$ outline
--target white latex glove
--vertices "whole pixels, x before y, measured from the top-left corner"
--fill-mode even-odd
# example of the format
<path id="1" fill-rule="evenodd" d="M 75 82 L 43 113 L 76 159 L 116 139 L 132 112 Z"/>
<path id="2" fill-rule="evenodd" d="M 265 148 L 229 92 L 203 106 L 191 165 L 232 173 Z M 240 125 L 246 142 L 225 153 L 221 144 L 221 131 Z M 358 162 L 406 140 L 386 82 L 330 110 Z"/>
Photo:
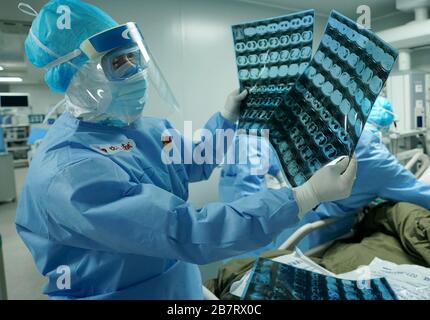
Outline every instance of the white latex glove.
<path id="1" fill-rule="evenodd" d="M 288 187 L 288 185 L 284 178 L 282 173 L 280 171 L 276 177 L 275 177 L 269 174 L 266 174 L 265 177 L 266 185 L 267 189 L 271 189 L 275 190 Z"/>
<path id="2" fill-rule="evenodd" d="M 348 197 L 351 193 L 352 187 L 356 177 L 357 165 L 355 157 L 353 157 L 349 163 L 349 157 L 345 156 L 330 163 L 318 171 L 303 185 L 293 189 L 294 196 L 300 210 L 299 217 L 302 218 L 304 214 L 308 212 L 322 202 L 340 200 Z"/>
<path id="3" fill-rule="evenodd" d="M 275 177 L 269 174 L 266 174 L 265 176 L 265 180 L 267 189 L 276 190 L 281 189 L 282 187 L 278 179 Z"/>
<path id="4" fill-rule="evenodd" d="M 284 177 L 284 176 L 281 171 L 280 171 L 276 177 L 276 178 L 280 184 L 281 186 L 281 188 L 285 188 L 288 187 L 288 184 Z"/>
<path id="5" fill-rule="evenodd" d="M 239 95 L 239 89 L 236 89 L 236 90 L 229 94 L 226 100 L 226 102 L 223 111 L 221 111 L 221 115 L 226 119 L 234 123 L 239 120 L 240 106 L 241 102 L 245 99 L 248 93 L 247 90 L 242 91 Z"/>

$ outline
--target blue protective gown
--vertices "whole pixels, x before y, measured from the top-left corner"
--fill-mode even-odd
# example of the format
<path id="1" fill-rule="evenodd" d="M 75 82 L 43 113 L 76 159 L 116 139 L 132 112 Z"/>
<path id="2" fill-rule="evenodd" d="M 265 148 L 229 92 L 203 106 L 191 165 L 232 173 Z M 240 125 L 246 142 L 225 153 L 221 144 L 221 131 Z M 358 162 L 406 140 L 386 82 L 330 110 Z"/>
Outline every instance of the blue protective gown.
<path id="1" fill-rule="evenodd" d="M 332 240 L 349 232 L 355 223 L 355 214 L 360 210 L 378 197 L 396 202 L 409 202 L 430 209 L 430 185 L 417 180 L 413 174 L 406 170 L 381 142 L 379 137 L 366 128 L 363 132 L 356 149 L 358 164 L 356 180 L 349 198 L 339 201 L 323 203 L 314 210 L 307 213 L 297 225 L 286 230 L 279 235 L 273 243 L 247 254 L 248 255 L 257 255 L 264 251 L 278 248 L 288 237 L 304 224 L 320 220 L 334 217 L 343 219 L 337 223 L 311 233 L 300 242 L 299 247 L 305 251 Z M 242 190 L 230 191 L 232 199 L 238 199 L 243 195 Z M 254 185 L 254 191 L 263 190 L 262 186 Z M 240 182 L 235 182 L 235 185 L 240 185 Z M 241 174 L 246 177 L 246 172 Z M 247 170 L 243 166 L 242 171 Z"/>
<path id="2" fill-rule="evenodd" d="M 163 131 L 172 126 L 165 120 L 144 117 L 130 127 L 118 128 L 83 122 L 66 113 L 60 117 L 49 131 L 32 162 L 19 201 L 16 220 L 17 231 L 31 252 L 40 272 L 49 279 L 43 293 L 58 299 L 202 299 L 201 277 L 197 264 L 204 264 L 248 251 L 269 244 L 279 232 L 298 221 L 298 209 L 291 190 L 265 191 L 230 204 L 212 203 L 199 210 L 188 203 L 188 183 L 208 179 L 216 164 L 164 164 L 160 159 L 162 148 L 161 138 Z M 219 113 L 211 118 L 205 127 L 214 133 L 218 129 L 231 129 L 234 125 L 223 119 Z M 66 273 L 63 265 L 70 269 L 70 289 L 62 282 Z"/>
<path id="3" fill-rule="evenodd" d="M 379 137 L 366 127 L 360 139 L 356 149 L 358 164 L 356 180 L 350 197 L 343 200 L 321 204 L 317 209 L 305 215 L 298 225 L 301 226 L 307 223 L 333 217 L 343 219 L 337 223 L 326 227 L 317 232 L 310 233 L 298 246 L 303 250 L 307 250 L 337 238 L 349 232 L 356 222 L 355 214 L 374 200 L 380 198 L 397 202 L 406 202 L 415 204 L 430 210 L 430 184 L 417 180 L 415 176 L 403 166 L 381 141 Z M 278 237 L 276 245 L 280 245 L 298 228 L 290 228 Z"/>
<path id="4" fill-rule="evenodd" d="M 235 137 L 234 143 L 235 143 L 236 164 L 227 164 L 223 166 L 220 174 L 219 189 L 219 195 L 220 201 L 227 203 L 234 201 L 242 197 L 254 194 L 258 192 L 266 189 L 266 183 L 265 174 L 269 174 L 276 177 L 280 171 L 279 161 L 271 145 L 263 138 L 240 135 Z M 240 143 L 246 144 L 249 158 L 247 163 L 239 164 Z M 264 154 L 267 150 L 269 153 L 269 161 L 265 165 L 263 158 L 268 156 Z M 251 174 L 251 168 L 258 170 L 257 174 Z M 250 139 L 255 139 L 254 143 L 250 143 Z M 251 163 L 252 157 L 255 161 Z"/>

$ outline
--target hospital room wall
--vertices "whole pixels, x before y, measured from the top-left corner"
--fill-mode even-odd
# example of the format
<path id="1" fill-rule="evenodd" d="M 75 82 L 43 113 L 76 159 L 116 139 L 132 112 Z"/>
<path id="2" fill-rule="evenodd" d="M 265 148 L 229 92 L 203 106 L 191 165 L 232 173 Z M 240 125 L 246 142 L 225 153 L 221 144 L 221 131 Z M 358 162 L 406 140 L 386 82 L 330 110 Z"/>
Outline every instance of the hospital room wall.
<path id="1" fill-rule="evenodd" d="M 30 102 L 32 109 L 32 114 L 47 114 L 51 108 L 57 104 L 63 97 L 63 95 L 53 93 L 48 89 L 46 85 L 34 84 L 26 84 L 20 85 L 12 84 L 8 87 L 10 92 L 28 93 L 30 96 Z"/>
<path id="2" fill-rule="evenodd" d="M 377 32 L 395 27 L 401 26 L 412 21 L 414 18 L 414 13 L 407 13 L 399 12 L 399 13 L 387 16 L 381 18 L 377 18 L 372 21 L 372 29 Z M 423 47 L 412 50 L 411 55 L 411 68 L 430 72 L 430 58 L 429 60 L 430 52 L 430 47 Z M 397 67 L 396 65 L 395 69 L 396 71 Z"/>

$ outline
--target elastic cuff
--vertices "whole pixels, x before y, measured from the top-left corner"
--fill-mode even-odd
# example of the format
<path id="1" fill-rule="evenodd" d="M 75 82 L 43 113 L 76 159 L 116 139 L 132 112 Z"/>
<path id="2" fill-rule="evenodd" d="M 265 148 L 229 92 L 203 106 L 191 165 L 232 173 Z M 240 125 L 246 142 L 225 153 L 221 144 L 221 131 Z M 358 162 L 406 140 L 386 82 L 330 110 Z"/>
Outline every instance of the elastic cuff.
<path id="1" fill-rule="evenodd" d="M 304 185 L 296 188 L 293 188 L 293 194 L 297 204 L 299 208 L 299 213 L 298 215 L 300 219 L 303 219 L 304 215 L 308 212 L 310 211 L 320 203 L 316 197 L 311 190 Z"/>

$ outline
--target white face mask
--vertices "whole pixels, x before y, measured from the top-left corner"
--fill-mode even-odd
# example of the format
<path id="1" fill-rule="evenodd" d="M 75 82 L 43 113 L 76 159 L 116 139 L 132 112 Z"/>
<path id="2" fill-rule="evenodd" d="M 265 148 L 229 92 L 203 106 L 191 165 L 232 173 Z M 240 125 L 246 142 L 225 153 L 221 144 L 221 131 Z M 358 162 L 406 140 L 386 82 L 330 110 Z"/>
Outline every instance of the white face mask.
<path id="1" fill-rule="evenodd" d="M 66 93 L 66 109 L 76 117 L 81 118 L 86 121 L 121 127 L 129 125 L 138 119 L 142 114 L 147 98 L 147 72 L 144 70 L 125 80 L 119 81 L 109 81 L 100 67 L 98 61 L 89 61 L 83 66 L 74 77 Z"/>

